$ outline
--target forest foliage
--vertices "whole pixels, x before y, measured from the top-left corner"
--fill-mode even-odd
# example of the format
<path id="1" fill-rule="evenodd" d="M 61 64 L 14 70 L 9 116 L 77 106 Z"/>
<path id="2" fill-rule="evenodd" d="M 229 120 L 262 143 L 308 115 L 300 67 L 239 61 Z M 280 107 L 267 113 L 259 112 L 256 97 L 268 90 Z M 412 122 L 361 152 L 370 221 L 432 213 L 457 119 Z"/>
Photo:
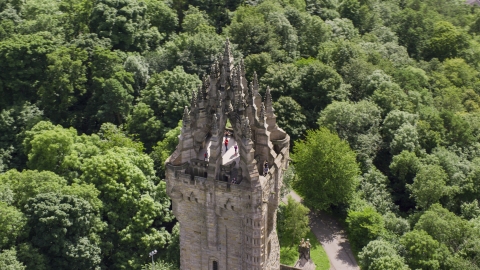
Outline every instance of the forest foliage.
<path id="1" fill-rule="evenodd" d="M 327 209 L 345 219 L 351 241 L 358 252 L 362 269 L 479 269 L 480 262 L 480 10 L 460 0 L 64 0 L 2 0 L 0 8 L 0 268 L 23 269 L 140 269 L 149 262 L 148 253 L 156 248 L 159 252 L 155 259 L 165 261 L 165 265 L 178 265 L 178 232 L 165 189 L 163 163 L 175 147 L 182 113 L 212 63 L 222 52 L 225 39 L 229 37 L 236 59 L 244 58 L 247 80 L 258 74 L 262 92 L 270 85 L 278 124 L 290 134 L 296 174 L 291 185 L 302 193 L 312 210 Z M 336 182 L 344 183 L 342 198 L 335 193 Z"/>

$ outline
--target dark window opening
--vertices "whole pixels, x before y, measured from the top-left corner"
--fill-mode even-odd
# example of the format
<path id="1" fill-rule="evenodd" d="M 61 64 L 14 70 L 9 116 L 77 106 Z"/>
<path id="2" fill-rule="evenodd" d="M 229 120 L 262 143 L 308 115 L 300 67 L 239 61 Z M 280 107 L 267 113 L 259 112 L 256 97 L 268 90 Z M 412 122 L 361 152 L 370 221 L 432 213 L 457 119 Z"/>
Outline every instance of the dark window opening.
<path id="1" fill-rule="evenodd" d="M 213 270 L 218 270 L 218 262 L 217 261 L 213 261 Z"/>

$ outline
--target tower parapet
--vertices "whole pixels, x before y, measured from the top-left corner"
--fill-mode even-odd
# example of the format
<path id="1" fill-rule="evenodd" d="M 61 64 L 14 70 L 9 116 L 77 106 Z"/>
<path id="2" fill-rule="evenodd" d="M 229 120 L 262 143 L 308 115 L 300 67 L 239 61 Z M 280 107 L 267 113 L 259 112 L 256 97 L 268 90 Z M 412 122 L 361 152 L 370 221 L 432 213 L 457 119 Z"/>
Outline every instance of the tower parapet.
<path id="1" fill-rule="evenodd" d="M 249 83 L 245 77 L 245 68 L 242 60 L 235 66 L 228 39 L 222 61 L 213 63 L 210 75 L 203 78 L 203 83 L 196 95 L 192 94 L 191 108 L 185 107 L 183 125 L 176 150 L 166 161 L 166 171 L 167 193 L 172 198 L 173 211 L 180 224 L 180 237 L 181 269 L 222 269 L 241 270 L 264 269 L 275 270 L 280 269 L 280 253 L 276 225 L 276 217 L 283 174 L 288 165 L 289 155 L 289 136 L 277 126 L 270 91 L 268 87 L 264 100 L 260 94 L 257 76 Z M 229 139 L 228 152 L 224 142 L 226 133 Z"/>

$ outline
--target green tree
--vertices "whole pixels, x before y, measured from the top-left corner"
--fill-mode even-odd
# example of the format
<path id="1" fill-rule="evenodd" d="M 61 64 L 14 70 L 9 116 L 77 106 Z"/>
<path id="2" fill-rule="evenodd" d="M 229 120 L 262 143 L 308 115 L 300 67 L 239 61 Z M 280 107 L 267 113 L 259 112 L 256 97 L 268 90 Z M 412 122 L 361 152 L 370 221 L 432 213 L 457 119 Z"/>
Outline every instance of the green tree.
<path id="1" fill-rule="evenodd" d="M 469 123 L 465 120 L 463 115 L 454 113 L 450 111 L 443 111 L 440 116 L 442 117 L 445 130 L 445 134 L 446 140 L 447 145 L 457 145 L 463 147 L 470 145 L 475 139 L 472 134 L 472 130 Z"/>
<path id="2" fill-rule="evenodd" d="M 417 208 L 422 209 L 428 209 L 432 204 L 437 203 L 442 196 L 446 195 L 448 190 L 446 184 L 447 175 L 441 167 L 437 165 L 425 165 L 420 167 L 414 180 L 412 185 L 407 184 L 407 188 L 411 191 L 411 196 L 416 200 Z"/>
<path id="3" fill-rule="evenodd" d="M 17 239 L 23 231 L 26 221 L 24 214 L 17 209 L 13 206 L 11 206 L 4 202 L 0 201 L 0 249 L 6 249 L 10 247 L 15 245 Z"/>
<path id="4" fill-rule="evenodd" d="M 230 25 L 226 30 L 233 43 L 238 44 L 238 48 L 247 56 L 251 54 L 257 54 L 262 52 L 266 52 L 278 49 L 280 46 L 278 38 L 274 32 L 274 28 L 272 26 L 265 22 L 265 18 L 263 14 L 259 12 L 255 7 L 248 6 L 237 9 Z"/>
<path id="5" fill-rule="evenodd" d="M 181 33 L 170 40 L 156 52 L 148 56 L 147 59 L 154 71 L 158 73 L 167 70 L 172 70 L 178 66 L 182 66 L 185 71 L 191 74 L 197 74 L 200 76 L 206 75 L 211 65 L 218 55 L 223 52 L 225 39 L 214 32 L 208 31 L 200 31 L 196 33 Z"/>
<path id="6" fill-rule="evenodd" d="M 179 66 L 172 71 L 165 71 L 153 75 L 148 82 L 147 86 L 141 93 L 140 101 L 147 105 L 152 109 L 158 121 L 162 121 L 163 125 L 168 128 L 173 128 L 177 126 L 178 122 L 182 118 L 185 106 L 189 106 L 191 102 L 191 94 L 198 89 L 201 83 L 197 76 L 188 74 Z M 157 139 L 157 141 L 162 138 L 161 134 Z M 148 110 L 144 105 L 144 109 Z M 146 130 L 141 132 L 147 132 Z M 149 143 L 155 143 L 155 141 Z"/>
<path id="7" fill-rule="evenodd" d="M 133 88 L 135 89 L 134 96 L 139 96 L 140 91 L 144 89 L 150 77 L 149 74 L 149 67 L 145 57 L 137 54 L 130 54 L 126 59 L 124 65 L 126 71 L 131 73 L 134 75 L 134 79 L 135 83 Z"/>
<path id="8" fill-rule="evenodd" d="M 33 103 L 37 100 L 36 87 L 38 83 L 45 81 L 44 72 L 47 68 L 47 54 L 54 50 L 56 39 L 52 37 L 49 33 L 43 32 L 37 34 L 27 35 L 14 35 L 7 39 L 0 41 L 0 70 L 4 70 L 0 74 L 0 105 L 3 109 L 7 105 L 12 105 L 22 103 L 26 101 Z"/>
<path id="9" fill-rule="evenodd" d="M 384 175 L 377 169 L 374 167 L 364 174 L 360 182 L 361 197 L 365 200 L 376 209 L 376 211 L 382 214 L 386 214 L 391 211 L 395 210 L 395 206 L 393 202 L 392 197 L 389 191 L 389 183 L 388 178 Z"/>
<path id="10" fill-rule="evenodd" d="M 83 166 L 83 174 L 81 178 L 81 182 L 94 184 L 100 192 L 99 197 L 103 203 L 101 215 L 107 226 L 101 235 L 102 241 L 102 252 L 109 255 L 103 257 L 106 267 L 125 268 L 140 268 L 148 258 L 148 252 L 154 249 L 164 248 L 170 241 L 170 235 L 165 229 L 165 223 L 172 221 L 173 217 L 169 209 L 170 203 L 166 194 L 166 182 L 161 182 L 156 185 L 152 182 L 155 178 L 152 160 L 147 156 L 129 148 L 114 147 L 103 154 L 95 156 L 87 160 Z"/>
<path id="11" fill-rule="evenodd" d="M 90 21 L 90 28 L 100 37 L 110 38 L 114 49 L 130 51 L 143 51 L 156 48 L 161 37 L 157 28 L 152 28 L 147 15 L 147 6 L 144 2 L 129 0 L 116 1 L 108 0 L 98 0 L 92 10 Z"/>
<path id="12" fill-rule="evenodd" d="M 293 246 L 297 244 L 303 236 L 304 238 L 310 230 L 308 217 L 309 209 L 300 203 L 295 201 L 291 196 L 287 196 L 287 204 L 280 206 L 280 216 L 278 222 L 277 221 L 278 227 L 279 237 L 282 245 L 289 246 Z"/>
<path id="13" fill-rule="evenodd" d="M 419 11 L 414 10 L 410 8 L 405 8 L 399 13 L 395 16 L 393 30 L 397 33 L 399 40 L 400 45 L 405 46 L 411 56 L 416 58 L 420 58 L 427 46 L 427 42 L 429 38 L 430 32 L 433 27 L 432 22 L 430 19 L 431 17 Z"/>
<path id="14" fill-rule="evenodd" d="M 182 126 L 182 121 L 179 122 L 176 128 L 172 129 L 166 133 L 165 137 L 162 141 L 158 141 L 156 145 L 154 146 L 152 151 L 150 155 L 154 162 L 156 170 L 156 175 L 163 179 L 165 176 L 165 162 L 169 156 L 173 153 L 176 148 L 178 144 L 178 138 L 180 134 Z"/>
<path id="15" fill-rule="evenodd" d="M 454 253 L 459 251 L 466 243 L 475 239 L 475 235 L 473 229 L 473 224 L 465 220 L 444 208 L 439 204 L 433 204 L 420 218 L 415 226 L 415 230 L 423 230 L 429 234 L 434 239 L 440 243 L 446 245 L 450 251 Z"/>
<path id="16" fill-rule="evenodd" d="M 134 107 L 132 112 L 127 119 L 126 124 L 126 129 L 129 134 L 133 134 L 138 135 L 139 139 L 143 142 L 146 148 L 149 149 L 153 146 L 164 133 L 163 123 L 155 117 L 154 112 L 149 106 L 142 102 L 140 102 Z"/>
<path id="17" fill-rule="evenodd" d="M 59 191 L 67 185 L 67 181 L 63 178 L 49 171 L 42 171 L 42 172 L 26 170 L 19 172 L 15 170 L 10 170 L 3 174 L 0 174 L 0 185 L 6 185 L 13 191 L 13 201 L 12 205 L 19 209 L 23 212 L 28 201 L 28 199 L 32 198 L 39 194 L 48 192 Z"/>
<path id="18" fill-rule="evenodd" d="M 26 266 L 22 263 L 17 260 L 17 255 L 16 257 L 17 252 L 13 248 L 11 249 L 5 249 L 1 251 L 0 252 L 0 269 L 9 270 L 25 270 Z"/>
<path id="19" fill-rule="evenodd" d="M 300 60 L 296 63 L 299 67 L 299 83 L 298 88 L 292 93 L 292 97 L 298 102 L 303 105 L 304 113 L 307 118 L 307 123 L 313 123 L 318 117 L 318 113 L 331 102 L 332 98 L 339 89 L 343 81 L 341 76 L 332 68 L 316 60 L 307 59 L 309 60 Z M 313 126 L 309 126 L 309 128 L 313 128 Z"/>
<path id="20" fill-rule="evenodd" d="M 392 142 L 395 136 L 395 133 L 405 124 L 409 124 L 413 126 L 417 123 L 418 115 L 399 110 L 393 110 L 388 113 L 383 121 L 382 128 L 382 133 L 384 137 L 386 142 Z"/>
<path id="21" fill-rule="evenodd" d="M 259 79 L 261 83 L 264 87 L 269 86 L 271 90 L 272 98 L 275 100 L 279 99 L 282 96 L 291 96 L 298 88 L 299 90 L 298 66 L 290 63 L 273 63 L 267 67 L 266 73 Z"/>
<path id="22" fill-rule="evenodd" d="M 28 226 L 31 227 L 30 235 L 32 244 L 37 247 L 50 259 L 49 266 L 53 269 L 100 269 L 100 249 L 95 242 L 91 239 L 95 226 L 95 215 L 89 203 L 86 201 L 75 196 L 63 195 L 55 193 L 44 193 L 29 199 L 25 208 L 28 219 Z"/>
<path id="23" fill-rule="evenodd" d="M 49 270 L 47 263 L 48 259 L 44 254 L 40 253 L 38 248 L 33 247 L 31 243 L 27 242 L 28 243 L 22 243 L 17 246 L 17 256 L 19 261 L 25 265 L 27 269 L 38 270 Z"/>
<path id="24" fill-rule="evenodd" d="M 346 142 L 341 140 L 336 134 L 332 133 L 325 127 L 315 131 L 307 131 L 307 136 L 305 141 L 297 141 L 294 146 L 294 152 L 292 156 L 298 177 L 298 181 L 294 185 L 296 189 L 305 199 L 305 204 L 310 207 L 316 210 L 324 210 L 332 205 L 347 204 L 356 188 L 358 180 L 359 170 L 355 155 Z"/>
<path id="25" fill-rule="evenodd" d="M 405 263 L 403 257 L 399 256 L 396 251 L 392 244 L 384 240 L 375 240 L 368 243 L 361 251 L 358 256 L 359 256 L 361 269 L 368 270 L 394 269 L 401 270 L 405 270 L 409 269 Z"/>
<path id="26" fill-rule="evenodd" d="M 363 100 L 357 103 L 349 102 L 334 102 L 330 104 L 321 112 L 317 123 L 321 127 L 326 127 L 333 132 L 337 133 L 341 139 L 348 141 L 350 146 L 357 152 L 357 158 L 361 161 L 365 167 L 371 162 L 367 161 L 374 159 L 381 146 L 382 141 L 379 133 L 381 120 L 381 110 L 375 103 Z"/>
<path id="27" fill-rule="evenodd" d="M 47 80 L 40 88 L 38 92 L 42 109 L 44 109 L 46 115 L 51 121 L 69 123 L 67 119 L 71 117 L 72 107 L 77 104 L 78 100 L 87 92 L 86 87 L 87 78 L 86 75 L 87 70 L 86 63 L 88 55 L 86 51 L 75 47 L 62 47 L 57 48 L 54 52 L 47 54 L 48 67 L 46 71 Z"/>
<path id="28" fill-rule="evenodd" d="M 384 222 L 382 216 L 378 213 L 371 207 L 369 206 L 360 211 L 349 211 L 346 220 L 348 233 L 350 242 L 358 249 L 360 249 L 367 245 L 370 241 L 374 240 L 384 232 Z"/>
<path id="29" fill-rule="evenodd" d="M 405 256 L 407 264 L 413 269 L 440 269 L 440 267 L 446 259 L 445 256 L 449 253 L 445 246 L 441 244 L 435 240 L 426 232 L 422 230 L 414 230 L 409 232 L 402 236 L 400 240 L 401 244 L 405 247 L 406 256 Z"/>
<path id="30" fill-rule="evenodd" d="M 433 32 L 431 37 L 428 41 L 428 50 L 424 53 L 430 58 L 436 57 L 442 60 L 448 58 L 456 57 L 460 50 L 467 46 L 465 34 L 458 30 L 454 25 L 449 22 L 445 21 L 439 21 L 434 24 L 433 28 Z"/>
<path id="31" fill-rule="evenodd" d="M 248 55 L 245 59 L 245 63 L 246 77 L 249 81 L 252 81 L 255 73 L 257 74 L 259 78 L 263 78 L 264 74 L 266 73 L 268 68 L 272 63 L 272 58 L 270 54 L 266 52 L 263 52 L 259 54 L 252 54 Z"/>
<path id="32" fill-rule="evenodd" d="M 89 128 L 98 129 L 99 123 L 109 122 L 117 124 L 122 124 L 128 115 L 132 105 L 134 91 L 133 89 L 134 79 L 133 74 L 126 71 L 124 67 L 124 62 L 119 52 L 114 52 L 97 46 L 92 53 L 91 69 L 92 87 L 92 96 L 88 101 L 86 109 L 87 116 L 91 121 Z"/>
<path id="33" fill-rule="evenodd" d="M 299 29 L 299 50 L 302 57 L 316 57 L 318 53 L 318 47 L 321 43 L 329 40 L 331 35 L 331 28 L 326 24 L 320 18 L 316 16 L 305 16 L 301 19 L 305 20 Z M 315 35 L 310 34 L 315 32 Z"/>
<path id="34" fill-rule="evenodd" d="M 184 16 L 182 24 L 182 28 L 184 32 L 191 34 L 202 32 L 210 32 L 215 33 L 215 28 L 210 25 L 208 16 L 206 12 L 202 11 L 195 7 L 190 5 L 187 11 L 184 12 Z"/>
<path id="35" fill-rule="evenodd" d="M 289 134 L 291 142 L 292 142 L 302 137 L 306 129 L 306 118 L 302 112 L 302 107 L 295 100 L 290 97 L 286 97 L 282 96 L 275 102 L 273 104 L 274 109 L 277 116 L 277 124 Z"/>
<path id="36" fill-rule="evenodd" d="M 172 35 L 177 30 L 179 22 L 178 17 L 175 11 L 168 6 L 164 1 L 158 0 L 147 0 L 145 2 L 147 7 L 146 10 L 146 15 L 150 22 L 152 26 L 157 28 L 161 35 L 165 35 L 165 39 Z"/>
<path id="37" fill-rule="evenodd" d="M 43 118 L 43 112 L 36 106 L 27 102 L 17 106 L 7 107 L 0 112 L 0 151 L 7 155 L 0 163 L 4 165 L 4 170 L 11 168 L 17 168 L 19 169 L 24 168 L 27 158 L 22 146 L 26 131 L 30 129 Z"/>
<path id="38" fill-rule="evenodd" d="M 396 130 L 392 141 L 390 145 L 390 150 L 392 154 L 397 154 L 403 151 L 409 151 L 413 152 L 419 149 L 418 134 L 416 128 L 412 124 L 407 123 L 400 126 L 399 130 Z"/>
<path id="39" fill-rule="evenodd" d="M 37 134 L 30 140 L 30 138 L 26 139 L 24 143 L 26 149 L 28 149 L 28 158 L 29 160 L 27 164 L 30 169 L 37 170 L 48 170 L 60 174 L 64 173 L 65 168 L 63 167 L 65 158 L 73 151 L 72 147 L 76 136 L 76 130 L 72 128 L 68 129 L 65 129 L 58 125 L 53 127 L 52 129 L 47 129 L 42 131 Z M 26 134 L 31 134 L 36 131 L 30 131 Z M 40 125 L 36 125 L 33 130 Z"/>

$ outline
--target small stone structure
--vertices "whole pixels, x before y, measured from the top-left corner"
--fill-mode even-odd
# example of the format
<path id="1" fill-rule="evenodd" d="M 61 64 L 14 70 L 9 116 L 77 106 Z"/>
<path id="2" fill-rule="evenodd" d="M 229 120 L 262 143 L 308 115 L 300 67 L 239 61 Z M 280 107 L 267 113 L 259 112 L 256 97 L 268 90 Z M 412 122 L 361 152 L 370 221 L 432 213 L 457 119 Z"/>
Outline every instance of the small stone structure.
<path id="1" fill-rule="evenodd" d="M 182 270 L 241 270 L 280 270 L 280 252 L 278 238 L 276 231 L 276 217 L 283 174 L 288 165 L 289 155 L 289 135 L 277 126 L 269 88 L 267 88 L 262 102 L 257 77 L 249 84 L 245 77 L 245 70 L 242 59 L 235 67 L 229 43 L 227 39 L 223 59 L 214 63 L 211 67 L 210 75 L 203 78 L 203 85 L 193 94 L 190 107 L 185 107 L 182 130 L 176 150 L 166 161 L 166 174 L 167 192 L 172 200 L 173 211 L 180 224 L 180 262 Z M 238 154 L 224 150 L 224 138 L 227 118 L 231 124 L 230 141 L 237 142 Z"/>

